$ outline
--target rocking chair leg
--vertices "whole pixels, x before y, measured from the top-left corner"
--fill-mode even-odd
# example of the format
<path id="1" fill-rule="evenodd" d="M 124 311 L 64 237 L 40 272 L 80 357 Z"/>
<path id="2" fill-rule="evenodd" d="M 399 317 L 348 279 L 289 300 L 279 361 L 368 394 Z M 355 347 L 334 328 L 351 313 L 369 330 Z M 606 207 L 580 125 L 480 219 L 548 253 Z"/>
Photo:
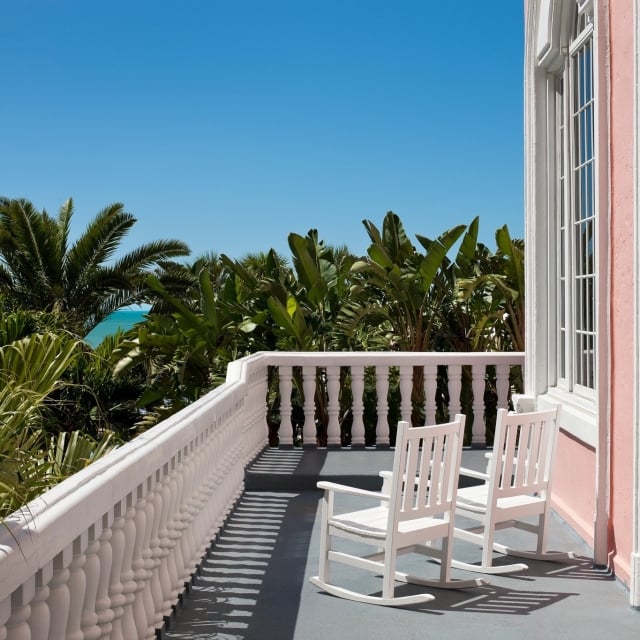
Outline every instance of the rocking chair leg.
<path id="1" fill-rule="evenodd" d="M 325 583 L 317 577 L 310 578 L 310 582 L 320 589 L 331 595 L 358 602 L 394 607 L 397 606 L 406 606 L 425 603 L 436 599 L 433 595 L 425 593 L 408 596 L 387 598 L 376 596 L 372 596 L 356 592 L 337 586 Z"/>

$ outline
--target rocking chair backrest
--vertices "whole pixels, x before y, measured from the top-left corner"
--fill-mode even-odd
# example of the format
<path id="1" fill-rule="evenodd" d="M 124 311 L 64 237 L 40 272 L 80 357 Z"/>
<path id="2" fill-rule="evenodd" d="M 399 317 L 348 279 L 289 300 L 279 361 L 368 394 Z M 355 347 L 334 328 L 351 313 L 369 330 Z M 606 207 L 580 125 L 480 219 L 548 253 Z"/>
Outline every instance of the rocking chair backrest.
<path id="1" fill-rule="evenodd" d="M 499 409 L 497 418 L 493 452 L 487 469 L 491 485 L 490 493 L 494 500 L 517 495 L 535 495 L 545 496 L 550 488 L 550 478 L 557 431 L 557 409 L 527 413 L 509 413 L 504 409 Z"/>
<path id="2" fill-rule="evenodd" d="M 465 419 L 465 415 L 457 415 L 454 422 L 432 426 L 412 427 L 406 422 L 400 422 L 398 426 L 391 489 L 390 513 L 391 521 L 397 523 L 418 518 L 443 516 L 445 520 L 449 518 L 455 505 L 456 492 L 458 483 Z M 415 483 L 404 480 L 415 479 Z"/>

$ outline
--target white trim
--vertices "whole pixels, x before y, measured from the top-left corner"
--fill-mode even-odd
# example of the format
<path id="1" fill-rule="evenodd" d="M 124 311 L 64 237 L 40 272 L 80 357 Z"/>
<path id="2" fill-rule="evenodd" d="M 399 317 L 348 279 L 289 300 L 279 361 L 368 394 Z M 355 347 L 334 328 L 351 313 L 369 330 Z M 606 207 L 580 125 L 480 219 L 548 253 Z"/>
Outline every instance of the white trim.
<path id="1" fill-rule="evenodd" d="M 563 63 L 563 50 L 566 50 L 568 29 L 567 22 L 573 14 L 573 7 L 569 8 L 569 4 L 552 0 L 540 0 L 539 4 L 529 1 L 528 6 L 532 19 L 536 19 L 537 23 L 535 28 L 527 31 L 527 33 L 535 33 L 535 51 L 531 50 L 531 58 L 535 55 L 536 65 L 552 73 L 558 71 Z"/>
<path id="2" fill-rule="evenodd" d="M 541 395 L 540 399 L 553 405 L 559 404 L 563 406 L 561 425 L 562 429 L 585 444 L 591 447 L 595 450 L 598 445 L 598 421 L 594 403 L 588 401 L 574 393 L 566 391 L 558 387 L 548 389 L 548 393 Z"/>
<path id="3" fill-rule="evenodd" d="M 593 22 L 581 32 L 579 36 L 572 41 L 569 50 L 569 55 L 572 56 L 577 50 L 581 48 L 584 43 L 593 36 L 594 29 Z"/>
<path id="4" fill-rule="evenodd" d="M 525 98 L 525 196 L 526 286 L 527 290 L 525 394 L 539 397 L 543 400 L 563 403 L 562 429 L 595 451 L 596 476 L 594 480 L 594 559 L 597 564 L 608 564 L 608 531 L 610 495 L 609 479 L 610 437 L 609 369 L 610 365 L 609 297 L 610 259 L 608 232 L 610 224 L 609 143 L 608 99 L 609 71 L 605 50 L 608 28 L 609 0 L 594 3 L 593 30 L 593 58 L 594 124 L 596 204 L 596 338 L 595 391 L 590 399 L 579 393 L 574 380 L 570 380 L 571 390 L 560 389 L 555 363 L 555 319 L 550 317 L 555 294 L 550 278 L 556 276 L 549 259 L 556 251 L 556 232 L 552 225 L 550 195 L 554 178 L 550 173 L 549 158 L 552 141 L 549 136 L 553 124 L 550 114 L 550 92 L 554 90 L 552 78 L 565 64 L 573 31 L 572 18 L 575 14 L 576 0 L 528 0 L 526 7 Z M 588 0 L 579 7 L 590 7 Z"/>
<path id="5" fill-rule="evenodd" d="M 609 565 L 609 534 L 608 530 L 610 513 L 610 447 L 611 425 L 610 387 L 611 373 L 611 331 L 609 317 L 611 306 L 610 288 L 611 254 L 609 246 L 609 236 L 611 212 L 610 155 L 610 115 L 609 111 L 610 79 L 609 52 L 600 48 L 602 43 L 608 44 L 609 24 L 609 0 L 596 3 L 594 15 L 594 34 L 593 43 L 595 114 L 596 173 L 594 177 L 596 189 L 595 194 L 598 216 L 596 224 L 596 267 L 597 281 L 596 308 L 598 312 L 596 323 L 596 386 L 597 398 L 596 405 L 597 421 L 596 436 L 598 440 L 596 448 L 596 496 L 594 530 L 594 560 L 596 564 Z"/>

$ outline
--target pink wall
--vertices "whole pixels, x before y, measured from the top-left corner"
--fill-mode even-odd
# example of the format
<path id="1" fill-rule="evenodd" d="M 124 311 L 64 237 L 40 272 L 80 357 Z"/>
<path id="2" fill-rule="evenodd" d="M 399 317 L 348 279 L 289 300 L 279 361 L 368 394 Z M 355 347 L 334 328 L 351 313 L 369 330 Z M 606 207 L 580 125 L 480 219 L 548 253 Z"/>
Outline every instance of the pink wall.
<path id="1" fill-rule="evenodd" d="M 631 0 L 611 2 L 610 15 L 610 165 L 611 209 L 609 246 L 611 259 L 610 302 L 611 345 L 610 380 L 611 439 L 610 508 L 610 538 L 609 543 L 616 575 L 628 584 L 630 568 L 629 563 L 632 549 L 633 459 L 633 432 L 634 374 L 634 315 L 633 311 L 634 263 L 634 155 L 633 142 L 634 120 L 634 99 L 633 4 Z"/>
<path id="2" fill-rule="evenodd" d="M 561 430 L 558 439 L 553 476 L 552 499 L 553 507 L 574 530 L 589 544 L 593 546 L 595 502 L 595 471 L 596 463 L 594 451 Z"/>

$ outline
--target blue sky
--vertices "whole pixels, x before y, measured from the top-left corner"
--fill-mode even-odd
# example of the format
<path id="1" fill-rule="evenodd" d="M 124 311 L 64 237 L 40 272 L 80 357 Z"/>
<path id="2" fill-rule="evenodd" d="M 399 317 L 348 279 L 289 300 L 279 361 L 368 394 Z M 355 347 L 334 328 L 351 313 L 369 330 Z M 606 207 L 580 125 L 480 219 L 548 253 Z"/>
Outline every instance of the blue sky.
<path id="1" fill-rule="evenodd" d="M 480 215 L 482 240 L 494 248 L 494 230 L 507 223 L 513 236 L 523 236 L 523 3 L 519 0 L 437 2 L 433 0 L 174 0 L 23 0 L 0 4 L 3 98 L 0 102 L 0 195 L 26 198 L 53 215 L 69 196 L 75 201 L 74 230 L 79 233 L 104 206 L 119 201 L 139 220 L 123 246 L 128 250 L 147 241 L 174 237 L 188 243 L 194 256 L 211 251 L 236 257 L 273 248 L 288 256 L 287 234 L 316 228 L 324 242 L 364 254 L 369 240 L 361 220 L 368 219 L 380 227 L 386 211 L 397 212 L 416 246 L 415 233 L 431 237 Z"/>

